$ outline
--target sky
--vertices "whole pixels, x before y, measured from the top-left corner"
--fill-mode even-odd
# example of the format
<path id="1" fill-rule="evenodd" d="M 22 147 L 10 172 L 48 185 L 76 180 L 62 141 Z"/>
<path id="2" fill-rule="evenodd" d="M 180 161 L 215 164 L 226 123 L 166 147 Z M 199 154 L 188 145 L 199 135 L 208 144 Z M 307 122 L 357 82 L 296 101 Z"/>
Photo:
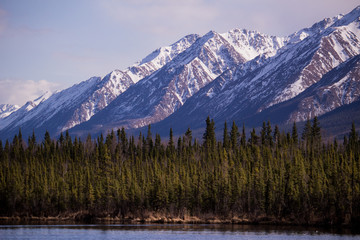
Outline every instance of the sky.
<path id="1" fill-rule="evenodd" d="M 188 34 L 195 33 L 203 35 L 212 30 L 223 33 L 235 28 L 254 30 L 270 35 L 286 36 L 325 18 L 347 13 L 360 4 L 360 0 L 216 0 L 60 0 L 0 0 L 0 103 L 24 105 L 26 101 L 35 99 L 45 92 L 64 89 L 94 76 L 102 77 L 116 69 L 124 69 L 145 57 L 157 48 L 171 44 Z"/>

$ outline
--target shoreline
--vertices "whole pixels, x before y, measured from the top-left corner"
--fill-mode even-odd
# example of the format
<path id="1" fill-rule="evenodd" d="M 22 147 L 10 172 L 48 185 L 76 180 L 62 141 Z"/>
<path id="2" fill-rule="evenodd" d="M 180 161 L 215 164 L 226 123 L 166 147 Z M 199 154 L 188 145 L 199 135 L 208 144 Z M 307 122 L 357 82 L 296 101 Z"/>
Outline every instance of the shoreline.
<path id="1" fill-rule="evenodd" d="M 278 219 L 264 216 L 247 218 L 234 217 L 230 218 L 208 217 L 187 216 L 181 217 L 168 217 L 156 215 L 152 215 L 145 217 L 139 217 L 127 216 L 123 218 L 116 216 L 115 217 L 105 216 L 99 217 L 86 212 L 73 213 L 73 214 L 43 217 L 35 216 L 13 216 L 9 217 L 5 216 L 0 216 L 0 225 L 10 224 L 33 223 L 45 223 L 43 224 L 60 223 L 87 224 L 210 224 L 233 225 L 259 225 L 288 226 L 311 227 L 334 228 L 350 228 L 359 227 L 360 224 L 356 222 L 354 223 L 343 224 L 329 223 L 319 220 L 315 220 L 307 222 L 301 221 L 297 221 L 294 219 Z"/>

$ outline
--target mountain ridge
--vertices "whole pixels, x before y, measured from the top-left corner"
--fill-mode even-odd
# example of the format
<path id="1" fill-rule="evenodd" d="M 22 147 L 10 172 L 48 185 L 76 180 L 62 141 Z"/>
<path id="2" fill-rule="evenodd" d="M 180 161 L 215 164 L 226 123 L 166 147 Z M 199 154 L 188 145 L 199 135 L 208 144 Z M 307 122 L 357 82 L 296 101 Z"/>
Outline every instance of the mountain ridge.
<path id="1" fill-rule="evenodd" d="M 27 111 L 20 109 L 0 120 L 0 136 L 9 137 L 17 133 L 19 126 L 26 135 L 34 130 L 43 132 L 47 130 L 54 136 L 69 129 L 72 134 L 82 136 L 89 133 L 99 133 L 123 127 L 130 129 L 142 128 L 152 123 L 156 129 L 172 127 L 175 123 L 182 132 L 186 127 L 201 128 L 200 123 L 209 115 L 218 122 L 237 120 L 238 122 L 264 115 L 270 109 L 279 108 L 289 101 L 301 100 L 283 122 L 276 124 L 287 124 L 293 121 L 302 121 L 315 116 L 320 116 L 359 99 L 359 77 L 357 62 L 357 57 L 360 53 L 360 5 L 347 14 L 324 19 L 307 28 L 302 29 L 286 37 L 271 36 L 250 30 L 236 28 L 224 33 L 210 31 L 202 37 L 196 34 L 188 35 L 171 45 L 159 48 L 125 70 L 114 70 L 103 78 L 95 77 L 53 94 Z M 336 72 L 338 67 L 346 65 L 349 69 L 343 70 L 349 72 L 345 79 L 333 79 L 333 85 L 325 85 L 315 91 L 310 91 L 331 72 Z M 301 98 L 304 92 L 311 92 L 311 96 Z M 339 99 L 340 93 L 345 96 L 344 100 Z"/>

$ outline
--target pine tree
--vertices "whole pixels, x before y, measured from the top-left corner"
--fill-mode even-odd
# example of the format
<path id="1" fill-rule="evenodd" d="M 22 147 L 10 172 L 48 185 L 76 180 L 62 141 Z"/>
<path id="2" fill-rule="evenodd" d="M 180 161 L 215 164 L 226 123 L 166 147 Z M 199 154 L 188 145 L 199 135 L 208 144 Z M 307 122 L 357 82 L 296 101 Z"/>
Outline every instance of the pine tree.
<path id="1" fill-rule="evenodd" d="M 237 124 L 236 126 L 235 121 L 233 121 L 233 122 L 230 134 L 231 148 L 232 146 L 233 150 L 237 149 L 238 145 L 238 140 L 239 134 Z"/>
<path id="2" fill-rule="evenodd" d="M 258 140 L 259 138 L 256 134 L 256 132 L 254 128 L 253 129 L 251 132 L 251 136 L 249 140 L 250 144 L 254 146 L 255 145 L 257 145 L 259 140 Z"/>
<path id="3" fill-rule="evenodd" d="M 266 124 L 267 123 L 263 122 L 261 132 L 260 131 L 261 137 L 261 143 L 262 145 L 266 145 L 266 131 L 267 133 L 266 128 Z"/>
<path id="4" fill-rule="evenodd" d="M 273 137 L 277 145 L 279 146 L 281 145 L 280 138 L 280 134 L 281 136 L 280 131 L 278 125 L 275 125 L 274 135 Z"/>
<path id="5" fill-rule="evenodd" d="M 189 147 L 191 147 L 192 143 L 192 131 L 190 129 L 189 127 L 185 133 L 185 140 L 184 144 Z"/>
<path id="6" fill-rule="evenodd" d="M 149 153 L 151 153 L 153 148 L 153 143 L 151 130 L 151 126 L 149 123 L 148 128 L 148 129 L 146 141 L 146 151 Z"/>
<path id="7" fill-rule="evenodd" d="M 349 136 L 349 143 L 350 147 L 354 150 L 356 150 L 355 148 L 357 147 L 359 143 L 359 139 L 358 134 L 356 131 L 355 124 L 353 121 L 352 124 L 351 130 Z"/>
<path id="8" fill-rule="evenodd" d="M 310 141 L 312 134 L 312 128 L 310 120 L 308 119 L 306 122 L 302 135 L 302 140 L 306 141 L 306 142 Z"/>
<path id="9" fill-rule="evenodd" d="M 321 131 L 319 123 L 317 116 L 315 116 L 313 120 L 313 124 L 311 128 L 311 136 L 313 140 L 314 141 L 320 143 L 321 141 Z"/>
<path id="10" fill-rule="evenodd" d="M 228 149 L 229 149 L 230 142 L 228 132 L 227 126 L 227 122 L 225 121 L 224 125 L 223 140 L 223 148 Z"/>
<path id="11" fill-rule="evenodd" d="M 266 139 L 268 146 L 273 146 L 272 128 L 271 127 L 270 121 L 267 121 L 266 132 Z"/>
<path id="12" fill-rule="evenodd" d="M 169 139 L 167 148 L 167 152 L 170 154 L 174 153 L 175 149 L 173 137 L 173 132 L 172 128 L 170 128 Z"/>
<path id="13" fill-rule="evenodd" d="M 241 137 L 240 144 L 244 149 L 246 145 L 246 135 L 245 128 L 245 124 L 243 124 L 242 132 Z"/>
<path id="14" fill-rule="evenodd" d="M 297 145 L 298 143 L 298 135 L 296 123 L 294 121 L 292 131 L 292 139 L 294 144 Z"/>
<path id="15" fill-rule="evenodd" d="M 206 127 L 205 132 L 203 136 L 204 143 L 203 144 L 208 151 L 214 151 L 216 145 L 215 128 L 215 124 L 212 118 L 212 120 L 211 121 L 209 115 L 206 120 Z"/>

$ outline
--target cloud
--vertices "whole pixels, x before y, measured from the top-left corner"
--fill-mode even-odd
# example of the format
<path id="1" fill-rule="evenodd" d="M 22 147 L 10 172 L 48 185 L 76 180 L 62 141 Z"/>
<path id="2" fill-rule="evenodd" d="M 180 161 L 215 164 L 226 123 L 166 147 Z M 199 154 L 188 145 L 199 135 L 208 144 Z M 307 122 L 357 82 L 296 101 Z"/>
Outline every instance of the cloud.
<path id="1" fill-rule="evenodd" d="M 59 84 L 51 82 L 44 80 L 37 81 L 29 80 L 10 80 L 0 80 L 0 103 L 16 104 L 21 106 L 30 100 L 33 100 L 45 93 L 47 91 L 53 92 L 59 88 Z"/>

